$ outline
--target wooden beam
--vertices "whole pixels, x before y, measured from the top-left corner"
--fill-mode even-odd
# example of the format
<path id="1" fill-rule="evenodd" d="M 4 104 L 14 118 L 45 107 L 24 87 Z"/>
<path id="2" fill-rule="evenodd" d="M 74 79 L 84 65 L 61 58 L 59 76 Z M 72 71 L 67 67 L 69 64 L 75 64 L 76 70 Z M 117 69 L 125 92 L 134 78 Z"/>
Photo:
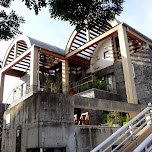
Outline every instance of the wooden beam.
<path id="1" fill-rule="evenodd" d="M 88 58 L 91 58 L 91 56 L 86 54 L 83 52 L 79 53 L 79 54 L 84 56 Z"/>
<path id="2" fill-rule="evenodd" d="M 62 92 L 65 93 L 63 92 L 68 92 L 69 90 L 69 64 L 68 60 L 62 60 Z"/>
<path id="3" fill-rule="evenodd" d="M 129 47 L 127 35 L 126 31 L 126 27 L 121 24 L 120 28 L 118 30 L 118 35 L 120 47 L 121 56 L 122 60 L 123 70 L 125 82 L 127 97 L 128 103 L 131 103 L 138 104 L 137 96 L 136 92 L 135 83 L 133 76 L 133 72 L 131 62 Z"/>
<path id="4" fill-rule="evenodd" d="M 48 65 L 44 66 L 44 67 L 48 69 L 57 64 L 62 61 L 60 59 L 56 59 L 54 62 Z"/>
<path id="5" fill-rule="evenodd" d="M 79 62 L 79 60 L 74 60 L 72 57 L 71 59 L 70 57 L 69 62 L 82 67 L 88 68 L 90 62 L 83 62 L 85 61 Z"/>
<path id="6" fill-rule="evenodd" d="M 60 55 L 56 53 L 51 50 L 47 50 L 41 49 L 40 53 L 51 56 L 64 60 L 66 58 L 62 55 Z"/>
<path id="7" fill-rule="evenodd" d="M 28 56 L 29 56 L 29 55 L 31 52 L 31 48 L 30 48 L 21 55 L 14 60 L 9 64 L 4 67 L 1 71 L 3 73 L 5 73 L 9 70 L 15 65 L 21 61 Z"/>
<path id="8" fill-rule="evenodd" d="M 66 59 L 70 58 L 70 57 L 75 55 L 81 52 L 85 49 L 88 48 L 93 45 L 105 39 L 109 36 L 110 36 L 114 33 L 118 31 L 117 30 L 119 26 L 118 24 L 117 26 L 116 26 L 108 31 L 97 37 L 90 41 L 86 43 L 82 46 L 81 46 L 75 50 L 66 55 Z"/>
<path id="9" fill-rule="evenodd" d="M 17 57 L 18 49 L 18 43 L 16 41 L 14 48 L 14 59 L 18 58 Z"/>
<path id="10" fill-rule="evenodd" d="M 3 98 L 4 86 L 5 74 L 1 72 L 0 75 L 0 102 L 4 101 L 3 100 Z"/>
<path id="11" fill-rule="evenodd" d="M 25 75 L 27 73 L 13 69 L 11 69 L 5 73 L 7 74 L 5 75 L 8 75 L 16 77 L 21 77 Z"/>
<path id="12" fill-rule="evenodd" d="M 132 36 L 131 37 L 139 40 L 147 43 L 152 46 L 152 40 L 149 39 L 145 36 L 137 31 L 136 31 L 130 27 L 129 28 L 126 24 L 125 26 L 127 26 L 127 31 L 128 35 Z"/>
<path id="13" fill-rule="evenodd" d="M 30 72 L 30 87 L 32 92 L 37 92 L 38 86 L 38 48 L 33 46 L 31 49 L 31 57 Z"/>
<path id="14" fill-rule="evenodd" d="M 70 51 L 72 44 L 75 39 L 75 38 L 78 34 L 79 33 L 75 30 L 72 34 L 67 44 L 65 54 L 68 54 Z"/>

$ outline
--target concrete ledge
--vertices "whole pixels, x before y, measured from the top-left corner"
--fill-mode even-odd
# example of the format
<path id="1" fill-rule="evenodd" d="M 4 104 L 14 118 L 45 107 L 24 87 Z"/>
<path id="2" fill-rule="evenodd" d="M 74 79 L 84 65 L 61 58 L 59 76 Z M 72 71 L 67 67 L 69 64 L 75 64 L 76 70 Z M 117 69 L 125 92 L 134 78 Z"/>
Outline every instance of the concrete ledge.
<path id="1" fill-rule="evenodd" d="M 76 96 L 71 97 L 74 99 L 72 99 L 74 102 L 74 107 L 77 108 L 91 109 L 96 110 L 114 111 L 125 112 L 140 112 L 148 106 L 146 105 L 138 104 L 134 104 L 117 101 L 111 100 L 99 99 L 95 98 L 91 98 Z"/>
<path id="2" fill-rule="evenodd" d="M 118 94 L 110 92 L 107 91 L 94 88 L 87 90 L 77 94 L 74 96 L 79 96 L 93 98 L 97 98 L 101 99 L 112 100 L 121 101 L 121 96 Z"/>

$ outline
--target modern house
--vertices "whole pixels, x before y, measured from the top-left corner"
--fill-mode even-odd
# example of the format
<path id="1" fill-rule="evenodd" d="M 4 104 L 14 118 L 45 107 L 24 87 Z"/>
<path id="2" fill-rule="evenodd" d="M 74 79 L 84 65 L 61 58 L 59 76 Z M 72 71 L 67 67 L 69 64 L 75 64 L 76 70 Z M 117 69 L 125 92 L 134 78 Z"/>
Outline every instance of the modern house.
<path id="1" fill-rule="evenodd" d="M 144 109 L 149 102 L 152 102 L 152 83 L 151 79 L 152 71 L 152 40 L 147 37 L 125 23 L 121 23 L 116 20 L 109 22 L 102 28 L 99 21 L 94 24 L 94 28 L 89 30 L 85 27 L 78 32 L 75 30 L 70 37 L 65 50 L 56 47 L 24 35 L 22 35 L 13 40 L 4 58 L 0 76 L 0 101 L 3 102 L 4 80 L 6 75 L 8 75 L 20 78 L 21 84 L 13 89 L 9 107 L 5 112 L 4 117 L 2 147 L 2 152 L 26 152 L 65 152 L 86 152 L 91 150 L 114 132 L 118 128 L 104 128 L 97 126 L 91 129 L 91 126 L 75 127 L 73 120 L 74 111 L 81 108 L 81 112 L 86 109 L 129 112 L 132 115 L 139 112 Z M 101 111 L 94 111 L 90 110 L 90 117 L 95 113 L 99 115 Z M 68 94 L 75 95 L 70 97 Z M 98 89 L 90 89 L 94 87 Z M 93 119 L 97 119 L 96 115 Z M 98 90 L 103 89 L 107 91 Z"/>

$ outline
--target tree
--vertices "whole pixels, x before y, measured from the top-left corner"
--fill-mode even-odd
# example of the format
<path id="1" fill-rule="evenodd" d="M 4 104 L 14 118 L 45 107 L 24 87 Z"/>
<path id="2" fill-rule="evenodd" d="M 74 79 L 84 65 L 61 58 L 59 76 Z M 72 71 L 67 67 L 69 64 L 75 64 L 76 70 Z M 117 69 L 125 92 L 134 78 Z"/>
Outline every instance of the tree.
<path id="1" fill-rule="evenodd" d="M 22 0 L 29 9 L 34 9 L 36 16 L 40 10 L 44 7 L 48 7 L 49 8 L 50 16 L 51 18 L 58 19 L 65 21 L 69 21 L 71 25 L 75 25 L 77 30 L 79 30 L 87 24 L 87 28 L 91 29 L 96 21 L 100 22 L 100 23 L 103 27 L 107 22 L 108 21 L 114 19 L 116 15 L 120 15 L 123 9 L 122 5 L 124 1 L 125 0 Z M 0 10 L 0 31 L 1 35 L 0 36 L 0 40 L 7 40 L 13 37 L 17 34 L 20 34 L 19 28 L 21 23 L 25 23 L 23 17 L 19 17 L 13 10 L 8 16 L 4 10 Z M 7 8 L 10 7 L 12 0 L 1 0 L 0 5 Z"/>
<path id="2" fill-rule="evenodd" d="M 24 21 L 23 17 L 19 17 L 13 10 L 8 14 L 2 9 L 0 11 L 0 40 L 8 40 L 12 38 L 17 34 L 18 34 L 22 33 L 19 30 L 20 24 L 23 23 L 24 23 Z M 8 8 L 10 5 L 10 1 L 8 0 L 1 0 L 0 3 L 1 9 L 2 7 L 4 8 Z"/>

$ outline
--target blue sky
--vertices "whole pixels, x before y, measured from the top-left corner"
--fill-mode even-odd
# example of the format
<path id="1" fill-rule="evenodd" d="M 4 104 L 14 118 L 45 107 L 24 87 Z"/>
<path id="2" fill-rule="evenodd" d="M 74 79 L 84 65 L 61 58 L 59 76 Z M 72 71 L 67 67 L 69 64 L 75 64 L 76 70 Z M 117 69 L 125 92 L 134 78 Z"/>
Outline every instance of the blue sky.
<path id="1" fill-rule="evenodd" d="M 12 2 L 11 8 L 15 10 L 18 15 L 23 16 L 25 17 L 26 23 L 22 25 L 21 26 L 20 30 L 25 34 L 34 38 L 48 43 L 54 45 L 63 49 L 65 49 L 68 40 L 70 36 L 74 29 L 74 27 L 71 27 L 69 23 L 52 19 L 50 19 L 49 14 L 49 12 L 47 8 L 42 10 L 39 14 L 38 16 L 35 16 L 34 12 L 27 9 L 21 1 L 16 0 Z M 137 30 L 150 38 L 152 38 L 152 10 L 151 5 L 152 7 L 152 1 L 150 0 L 126 0 L 124 4 L 124 9 L 120 16 L 117 17 L 117 19 L 128 24 Z M 7 42 L 3 41 L 0 41 L 0 59 L 3 60 L 4 56 L 5 53 L 11 41 Z M 13 89 L 12 88 L 14 82 L 12 80 L 12 85 L 9 78 L 7 76 L 5 85 L 6 87 L 7 86 L 9 80 L 9 90 L 5 87 L 5 95 L 4 100 L 8 95 L 10 91 L 8 91 Z"/>

